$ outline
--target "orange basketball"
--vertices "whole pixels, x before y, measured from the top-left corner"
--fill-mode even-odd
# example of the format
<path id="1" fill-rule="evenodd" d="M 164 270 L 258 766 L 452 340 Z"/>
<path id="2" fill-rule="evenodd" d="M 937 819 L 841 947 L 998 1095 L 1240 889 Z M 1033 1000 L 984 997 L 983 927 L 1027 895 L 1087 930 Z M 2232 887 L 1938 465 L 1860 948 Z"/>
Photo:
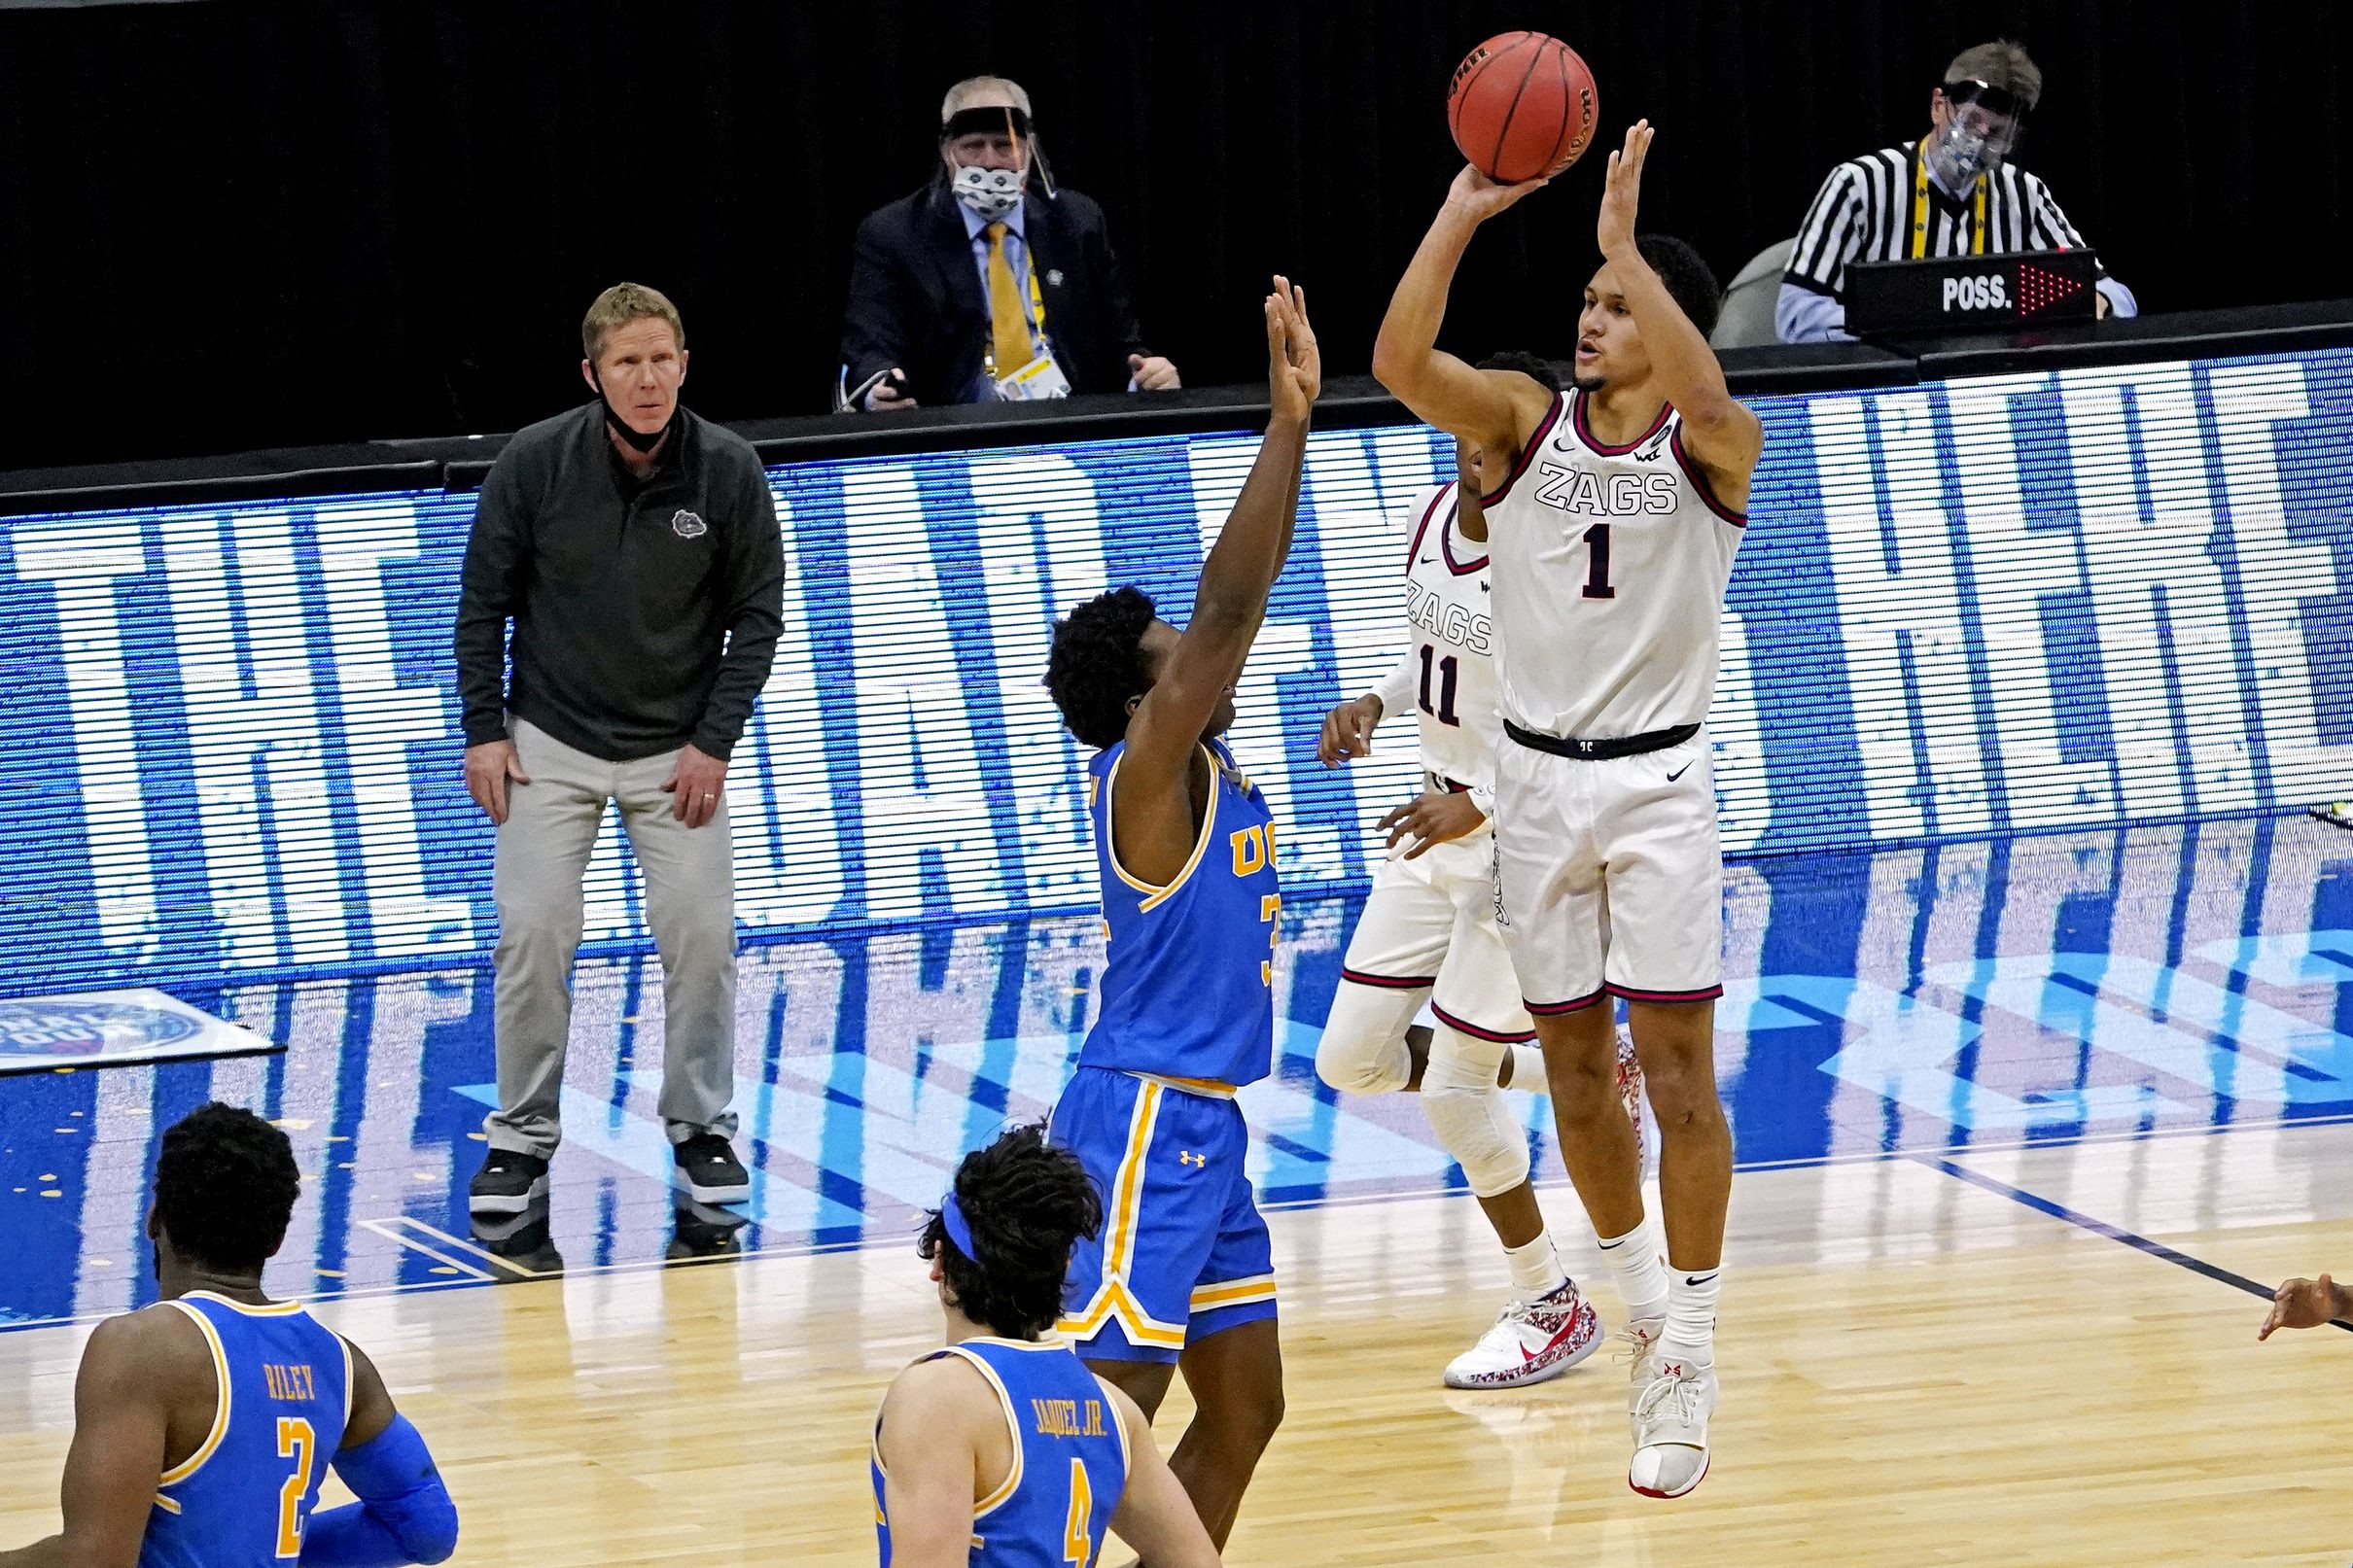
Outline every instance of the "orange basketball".
<path id="1" fill-rule="evenodd" d="M 1591 71 L 1579 55 L 1556 38 L 1528 31 L 1516 31 L 1493 37 L 1472 51 L 1455 71 L 1448 102 L 1448 121 L 1456 144 L 1472 165 L 1497 183 L 1512 184 L 1559 173 L 1574 163 L 1590 145 L 1598 121 L 1598 95 Z"/>

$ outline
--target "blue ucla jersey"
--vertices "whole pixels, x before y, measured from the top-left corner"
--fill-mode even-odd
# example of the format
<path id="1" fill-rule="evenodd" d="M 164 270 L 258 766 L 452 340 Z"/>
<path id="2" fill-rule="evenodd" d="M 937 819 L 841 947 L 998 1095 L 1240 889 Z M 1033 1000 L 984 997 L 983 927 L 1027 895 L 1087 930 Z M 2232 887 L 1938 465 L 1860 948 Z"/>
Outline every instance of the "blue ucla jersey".
<path id="1" fill-rule="evenodd" d="M 214 1424 L 197 1451 L 163 1475 L 147 1523 L 139 1568 L 263 1568 L 299 1559 L 310 1514 L 331 1457 L 339 1449 L 349 1412 L 351 1375 L 348 1345 L 294 1302 L 251 1307 L 206 1292 L 193 1292 L 164 1305 L 187 1314 L 202 1333 L 212 1355 L 219 1392 Z"/>
<path id="2" fill-rule="evenodd" d="M 1110 822 L 1124 742 L 1101 752 L 1089 763 L 1088 805 L 1096 841 L 1107 948 L 1101 985 L 1101 1011 L 1080 1051 L 1078 1064 L 1239 1086 L 1266 1077 L 1273 1063 L 1272 960 L 1280 903 L 1274 823 L 1261 792 L 1242 775 L 1221 744 L 1204 744 L 1212 764 L 1213 792 L 1190 859 L 1174 882 L 1162 889 L 1130 876 L 1116 861 Z"/>
<path id="3" fill-rule="evenodd" d="M 975 1366 L 996 1389 L 1014 1438 L 1014 1462 L 1008 1475 L 988 1496 L 975 1502 L 969 1568 L 1092 1568 L 1126 1484 L 1129 1466 L 1126 1431 L 1100 1382 L 1068 1344 L 978 1337 L 935 1352 L 925 1360 L 954 1355 Z M 881 1568 L 892 1565 L 893 1551 L 878 1429 L 876 1450 L 871 1461 Z"/>

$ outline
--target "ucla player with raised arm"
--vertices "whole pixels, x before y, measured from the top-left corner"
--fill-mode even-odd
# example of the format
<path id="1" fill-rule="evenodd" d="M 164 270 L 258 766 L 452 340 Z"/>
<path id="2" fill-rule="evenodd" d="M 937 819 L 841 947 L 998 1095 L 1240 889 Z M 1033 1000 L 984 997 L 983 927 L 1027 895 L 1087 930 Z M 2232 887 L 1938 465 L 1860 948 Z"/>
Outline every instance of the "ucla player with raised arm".
<path id="1" fill-rule="evenodd" d="M 292 1302 L 271 1302 L 261 1289 L 262 1268 L 282 1242 L 300 1182 L 287 1135 L 250 1112 L 214 1101 L 164 1132 L 148 1225 L 160 1302 L 99 1323 L 83 1355 L 76 1386 L 76 1431 L 63 1468 L 61 1533 L 0 1556 L 0 1568 L 254 1568 L 296 1562 L 315 1568 L 377 1568 L 444 1561 L 456 1545 L 458 1515 L 416 1431 L 398 1411 L 369 1358 Z M 330 1464 L 359 1501 L 313 1515 L 321 1483 Z"/>
<path id="2" fill-rule="evenodd" d="M 918 1251 L 931 1265 L 946 1322 L 946 1345 L 905 1368 L 894 1381 L 877 1417 L 871 1465 L 882 1568 L 1089 1568 L 1110 1531 L 1157 1568 L 1216 1568 L 1219 1558 L 1184 1492 L 1155 1448 L 1148 1421 L 1133 1401 L 1090 1371 L 1068 1345 L 1044 1340 L 1063 1307 L 1072 1244 L 1101 1231 L 1103 1202 L 1077 1157 L 1046 1143 L 1041 1128 L 1012 1129 L 960 1163 L 947 1197 L 924 1227 Z"/>
<path id="3" fill-rule="evenodd" d="M 1279 276 L 1264 308 L 1270 363 L 1271 419 L 1247 479 L 1202 569 L 1190 620 L 1181 632 L 1156 617 L 1153 601 L 1132 585 L 1097 596 L 1055 626 L 1047 684 L 1071 734 L 1097 749 L 1085 782 L 1098 853 L 1106 941 L 1099 1012 L 1050 1123 L 1053 1141 L 1073 1151 L 1109 1199 L 1104 1235 L 1080 1242 L 1071 1266 L 1071 1305 L 1062 1326 L 1091 1367 L 1153 1415 L 1180 1367 L 1197 1411 L 1170 1460 L 1213 1542 L 1223 1546 L 1255 1465 L 1282 1416 L 1282 1375 L 1269 1238 L 1247 1174 L 1247 1133 L 1234 1094 L 1273 1068 L 1273 961 L 1279 907 L 1274 825 L 1264 799 L 1218 739 L 1234 719 L 1233 694 L 1290 546 L 1310 412 L 1320 386 L 1320 361 L 1300 292 Z"/>

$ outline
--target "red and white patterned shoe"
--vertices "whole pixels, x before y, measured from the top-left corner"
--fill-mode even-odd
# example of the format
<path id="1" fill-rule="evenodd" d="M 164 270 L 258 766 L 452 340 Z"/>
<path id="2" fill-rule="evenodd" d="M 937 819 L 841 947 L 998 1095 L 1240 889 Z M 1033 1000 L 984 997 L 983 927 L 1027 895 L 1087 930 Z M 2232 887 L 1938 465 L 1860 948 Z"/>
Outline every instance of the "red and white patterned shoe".
<path id="1" fill-rule="evenodd" d="M 1591 1355 L 1602 1339 L 1598 1316 L 1572 1280 L 1533 1304 L 1513 1299 L 1472 1348 L 1451 1362 L 1443 1374 L 1446 1386 L 1461 1389 L 1493 1389 L 1524 1386 L 1556 1377 Z"/>
<path id="2" fill-rule="evenodd" d="M 1636 1134 L 1640 1161 L 1639 1179 L 1646 1182 L 1657 1176 L 1661 1143 L 1661 1132 L 1647 1103 L 1644 1075 L 1634 1049 L 1630 1031 L 1622 1023 L 1617 1029 L 1617 1088 L 1623 1104 Z"/>

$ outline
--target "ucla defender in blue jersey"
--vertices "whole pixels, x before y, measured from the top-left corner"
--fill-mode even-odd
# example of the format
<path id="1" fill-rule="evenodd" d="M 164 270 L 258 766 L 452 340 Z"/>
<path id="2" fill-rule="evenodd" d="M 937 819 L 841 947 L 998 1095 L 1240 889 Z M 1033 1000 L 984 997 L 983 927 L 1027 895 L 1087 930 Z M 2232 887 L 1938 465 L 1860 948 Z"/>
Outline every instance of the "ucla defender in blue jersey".
<path id="1" fill-rule="evenodd" d="M 64 1465 L 62 1533 L 0 1556 L 0 1568 L 256 1568 L 296 1562 L 315 1568 L 376 1568 L 443 1561 L 455 1548 L 458 1516 L 424 1446 L 366 1357 L 294 1303 L 270 1302 L 260 1289 L 263 1266 L 281 1244 L 299 1186 L 287 1135 L 249 1112 L 212 1102 L 164 1132 L 148 1224 L 160 1302 L 100 1323 L 85 1350 L 76 1384 L 76 1432 Z M 313 1515 L 320 1484 L 330 1464 L 360 1501 Z"/>
<path id="2" fill-rule="evenodd" d="M 1062 1309 L 1072 1245 L 1102 1227 L 1103 1203 L 1079 1160 L 1030 1127 L 1013 1130 L 962 1161 L 946 1199 L 925 1227 L 918 1250 L 930 1262 L 946 1321 L 947 1344 L 899 1373 L 877 1417 L 871 1465 L 882 1568 L 1090 1568 L 1110 1530 L 1156 1568 L 1215 1568 L 1219 1560 L 1186 1495 L 1155 1449 L 1148 1422 L 1134 1402 L 1092 1373 L 1067 1345 L 1042 1340 Z"/>
<path id="3" fill-rule="evenodd" d="M 1062 1326 L 1090 1365 L 1154 1414 L 1179 1366 L 1198 1409 L 1171 1460 L 1214 1542 L 1223 1545 L 1256 1463 L 1282 1416 L 1282 1391 L 1269 1239 L 1246 1171 L 1248 1137 L 1234 1094 L 1272 1070 L 1272 960 L 1279 907 L 1274 826 L 1263 798 L 1217 739 L 1234 719 L 1233 694 L 1290 546 L 1309 416 L 1321 380 L 1319 358 L 1301 294 L 1279 276 L 1266 305 L 1272 415 L 1251 471 L 1202 571 L 1189 622 L 1182 632 L 1156 618 L 1152 600 L 1131 585 L 1096 597 L 1056 625 L 1047 681 L 1069 730 L 1097 749 L 1085 784 L 1097 846 L 1107 946 L 1098 1016 L 1051 1119 L 1052 1139 L 1076 1153 L 1109 1200 L 1103 1237 L 1080 1242 L 1071 1268 L 1071 1305 Z"/>

